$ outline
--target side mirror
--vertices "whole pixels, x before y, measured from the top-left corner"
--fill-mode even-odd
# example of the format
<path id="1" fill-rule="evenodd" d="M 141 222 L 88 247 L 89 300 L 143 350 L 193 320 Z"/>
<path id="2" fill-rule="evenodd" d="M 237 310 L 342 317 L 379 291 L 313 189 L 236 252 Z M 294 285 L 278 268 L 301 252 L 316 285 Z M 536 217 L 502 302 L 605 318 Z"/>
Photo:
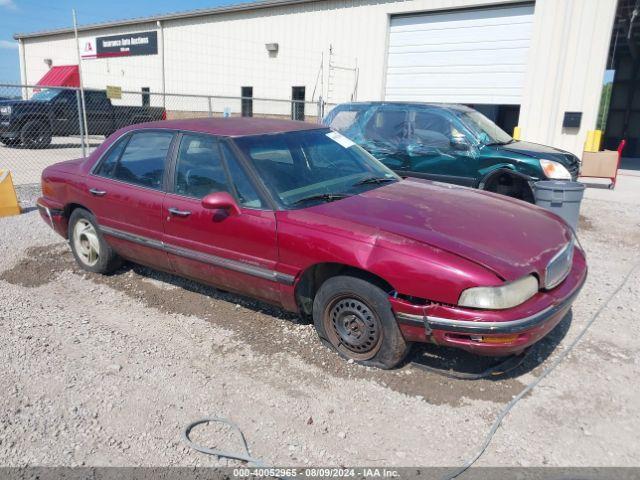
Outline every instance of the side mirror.
<path id="1" fill-rule="evenodd" d="M 233 198 L 228 192 L 221 191 L 206 195 L 202 200 L 201 204 L 203 208 L 210 210 L 227 210 L 231 214 L 239 215 L 241 211 L 239 207 Z"/>
<path id="2" fill-rule="evenodd" d="M 469 150 L 471 146 L 470 145 L 465 138 L 461 137 L 453 137 L 451 140 L 451 147 L 455 150 L 461 151 L 465 151 Z"/>

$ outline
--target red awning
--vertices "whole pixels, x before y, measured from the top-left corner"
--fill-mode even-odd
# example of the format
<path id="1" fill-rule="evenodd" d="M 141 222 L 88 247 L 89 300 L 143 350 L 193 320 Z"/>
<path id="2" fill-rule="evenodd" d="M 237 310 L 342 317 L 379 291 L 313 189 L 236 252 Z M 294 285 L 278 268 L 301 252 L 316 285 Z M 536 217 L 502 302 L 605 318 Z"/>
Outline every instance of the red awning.
<path id="1" fill-rule="evenodd" d="M 79 87 L 79 75 L 78 66 L 74 65 L 70 65 L 66 66 L 53 66 L 37 83 L 38 86 L 49 87 L 63 86 L 72 87 Z"/>

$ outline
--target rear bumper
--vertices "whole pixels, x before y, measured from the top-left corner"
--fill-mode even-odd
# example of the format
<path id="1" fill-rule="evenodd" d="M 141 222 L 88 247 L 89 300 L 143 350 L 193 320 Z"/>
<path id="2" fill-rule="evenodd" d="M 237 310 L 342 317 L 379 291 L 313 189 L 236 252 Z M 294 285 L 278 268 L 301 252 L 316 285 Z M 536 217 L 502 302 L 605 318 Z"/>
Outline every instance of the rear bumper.
<path id="1" fill-rule="evenodd" d="M 64 210 L 61 205 L 57 205 L 43 198 L 39 198 L 36 203 L 39 213 L 42 218 L 52 229 L 65 238 L 67 237 L 67 229 L 68 223 L 64 214 Z"/>
<path id="2" fill-rule="evenodd" d="M 390 299 L 401 330 L 406 339 L 411 341 L 428 342 L 459 348 L 478 354 L 500 356 L 519 352 L 543 338 L 566 316 L 584 284 L 587 276 L 587 268 L 582 254 L 575 256 L 572 269 L 565 281 L 551 291 L 541 292 L 528 302 L 512 309 L 497 311 L 485 311 L 438 305 L 416 307 L 398 299 Z"/>

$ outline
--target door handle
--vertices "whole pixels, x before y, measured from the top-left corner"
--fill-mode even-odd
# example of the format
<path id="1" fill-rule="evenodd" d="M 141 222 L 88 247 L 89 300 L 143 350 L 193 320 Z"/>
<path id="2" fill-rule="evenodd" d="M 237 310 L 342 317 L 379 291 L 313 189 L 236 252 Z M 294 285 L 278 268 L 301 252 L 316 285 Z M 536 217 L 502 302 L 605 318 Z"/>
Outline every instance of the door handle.
<path id="1" fill-rule="evenodd" d="M 100 197 L 106 195 L 107 192 L 105 190 L 101 190 L 93 188 L 88 191 L 92 194 L 92 195 Z"/>
<path id="2" fill-rule="evenodd" d="M 168 208 L 168 210 L 171 215 L 182 217 L 188 217 L 191 213 L 190 211 L 182 210 L 180 210 L 174 207 Z"/>

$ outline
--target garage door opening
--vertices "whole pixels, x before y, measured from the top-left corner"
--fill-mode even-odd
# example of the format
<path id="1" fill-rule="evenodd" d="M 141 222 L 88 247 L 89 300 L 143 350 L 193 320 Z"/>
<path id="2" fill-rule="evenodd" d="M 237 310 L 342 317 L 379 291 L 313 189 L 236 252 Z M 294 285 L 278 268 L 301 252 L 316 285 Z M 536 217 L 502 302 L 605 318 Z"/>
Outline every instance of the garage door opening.
<path id="1" fill-rule="evenodd" d="M 601 113 L 598 127 L 604 130 L 604 148 L 615 150 L 622 139 L 626 139 L 627 143 L 624 153 L 624 157 L 633 157 L 633 160 L 628 160 L 622 167 L 640 169 L 640 15 L 633 15 L 634 9 L 640 9 L 640 2 L 636 0 L 620 0 L 618 6 L 611 42 L 608 65 L 613 82 L 606 82 L 603 90 L 601 102 Z"/>
<path id="2" fill-rule="evenodd" d="M 390 25 L 385 92 L 385 99 L 392 101 L 453 103 L 466 104 L 479 110 L 494 121 L 506 131 L 511 132 L 518 121 L 532 32 L 534 5 L 523 5 L 459 10 L 444 12 L 392 17 Z"/>

